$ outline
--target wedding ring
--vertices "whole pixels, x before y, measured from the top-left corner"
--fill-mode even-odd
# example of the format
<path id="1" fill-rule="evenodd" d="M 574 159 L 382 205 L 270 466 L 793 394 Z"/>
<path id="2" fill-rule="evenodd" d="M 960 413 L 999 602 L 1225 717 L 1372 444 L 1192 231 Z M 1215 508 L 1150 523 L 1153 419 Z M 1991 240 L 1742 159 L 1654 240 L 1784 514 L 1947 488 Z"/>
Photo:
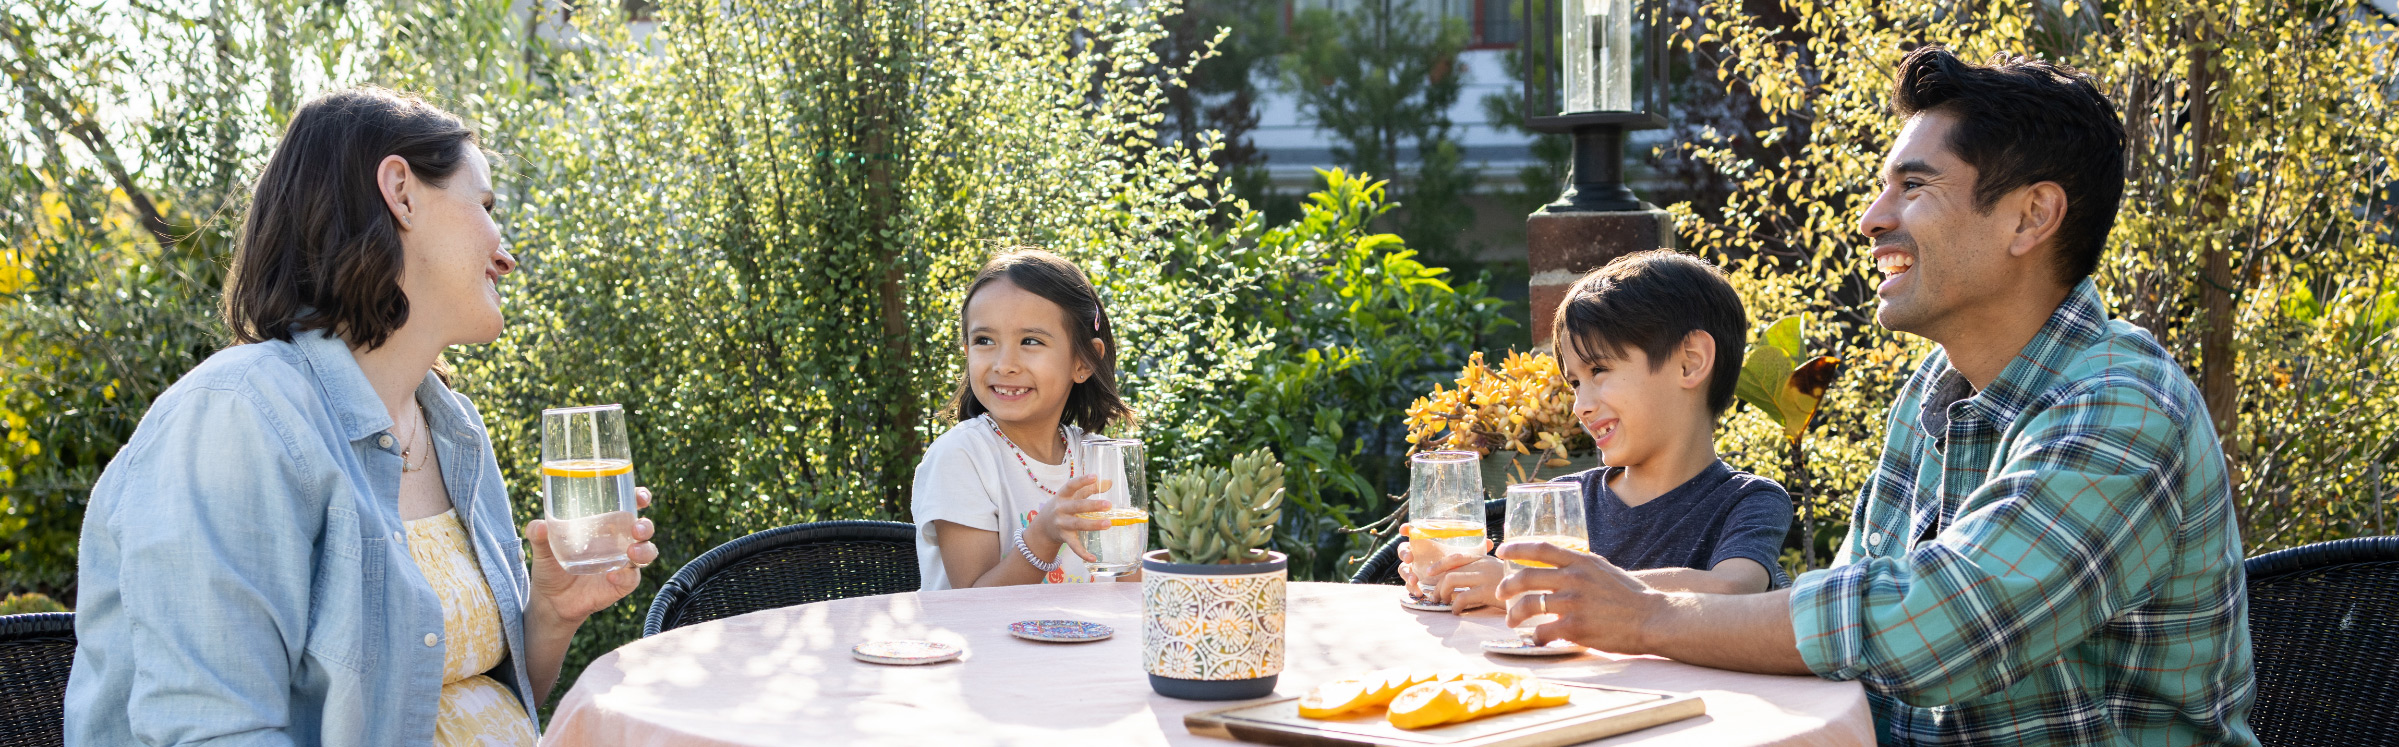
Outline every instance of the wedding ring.
<path id="1" fill-rule="evenodd" d="M 1546 614 L 1546 593 L 1533 595 L 1535 600 L 1539 605 L 1539 611 L 1535 613 L 1531 616 L 1536 617 Z"/>

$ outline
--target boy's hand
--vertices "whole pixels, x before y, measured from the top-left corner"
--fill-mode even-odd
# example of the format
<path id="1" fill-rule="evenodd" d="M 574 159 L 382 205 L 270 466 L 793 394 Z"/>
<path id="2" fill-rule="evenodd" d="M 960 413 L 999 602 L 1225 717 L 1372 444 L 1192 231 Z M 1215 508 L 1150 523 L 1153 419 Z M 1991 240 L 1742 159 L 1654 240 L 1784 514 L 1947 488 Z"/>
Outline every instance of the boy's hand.
<path id="1" fill-rule="evenodd" d="M 1506 573 L 1504 562 L 1486 555 L 1451 555 L 1435 563 L 1426 583 L 1434 590 L 1434 600 L 1452 605 L 1453 612 L 1460 613 L 1481 607 L 1499 605 L 1497 590 Z"/>

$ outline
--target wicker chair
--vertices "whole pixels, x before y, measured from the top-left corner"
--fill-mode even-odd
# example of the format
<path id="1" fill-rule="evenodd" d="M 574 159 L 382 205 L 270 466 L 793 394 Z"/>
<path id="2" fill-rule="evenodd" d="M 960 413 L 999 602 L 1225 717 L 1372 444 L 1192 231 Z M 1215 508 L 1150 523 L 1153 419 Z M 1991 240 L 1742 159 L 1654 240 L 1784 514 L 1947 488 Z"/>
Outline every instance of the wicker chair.
<path id="1" fill-rule="evenodd" d="M 2399 670 L 2390 659 L 2399 653 L 2399 537 L 2385 536 L 2332 541 L 2265 554 L 2245 561 L 2250 631 L 2255 661 L 2256 698 L 2249 721 L 2262 744 L 2269 746 L 2399 744 Z"/>
<path id="2" fill-rule="evenodd" d="M 650 606 L 643 632 L 645 637 L 678 627 L 768 609 L 821 601 L 917 590 L 921 585 L 915 551 L 915 525 L 900 522 L 851 520 L 805 523 L 757 532 L 712 549 L 682 567 L 661 587 Z"/>
<path id="3" fill-rule="evenodd" d="M 64 696 L 75 650 L 74 619 L 73 613 L 39 613 L 0 616 L 0 747 L 63 746 Z"/>
<path id="4" fill-rule="evenodd" d="M 1405 537 L 1394 537 L 1375 550 L 1348 581 L 1354 584 L 1370 584 L 1399 585 L 1401 581 L 1399 574 L 1400 563 L 1397 557 L 1397 550 Z M 1505 499 L 1492 499 L 1485 502 L 1485 512 L 1486 531 L 1494 546 L 1502 540 L 1504 524 Z"/>

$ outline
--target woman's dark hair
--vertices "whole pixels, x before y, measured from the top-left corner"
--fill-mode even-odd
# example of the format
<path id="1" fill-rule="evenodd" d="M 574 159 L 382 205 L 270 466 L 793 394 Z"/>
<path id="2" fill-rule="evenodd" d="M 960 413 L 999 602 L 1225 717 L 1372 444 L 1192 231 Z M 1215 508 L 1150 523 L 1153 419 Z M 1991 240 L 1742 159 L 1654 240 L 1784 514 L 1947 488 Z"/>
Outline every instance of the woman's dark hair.
<path id="1" fill-rule="evenodd" d="M 236 344 L 290 339 L 295 332 L 323 328 L 351 345 L 373 350 L 408 320 L 410 305 L 399 284 L 404 262 L 398 228 L 376 181 L 377 166 L 389 155 L 403 158 L 416 178 L 439 188 L 463 165 L 476 136 L 462 120 L 413 96 L 369 86 L 325 94 L 305 103 L 292 117 L 257 181 L 224 291 L 223 316 Z"/>
<path id="2" fill-rule="evenodd" d="M 1914 50 L 1901 62 L 1891 95 L 1892 112 L 1904 117 L 1926 112 L 1944 112 L 1956 118 L 1945 145 L 1979 173 L 1974 188 L 1976 209 L 1987 214 L 1999 198 L 2024 186 L 2046 181 L 2059 184 L 2068 204 L 2056 236 L 2061 277 L 2069 286 L 2094 273 L 2121 203 L 2125 180 L 2125 132 L 2115 108 L 2084 73 L 2067 66 L 2004 54 L 1994 56 L 1988 66 L 1969 65 L 1942 47 L 1927 45 Z"/>
<path id="3" fill-rule="evenodd" d="M 1582 277 L 1569 289 L 1554 316 L 1551 338 L 1557 345 L 1570 345 L 1577 356 L 1587 362 L 1619 359 L 1627 347 L 1642 350 L 1654 372 L 1693 331 L 1705 331 L 1714 339 L 1715 353 L 1706 388 L 1706 403 L 1712 414 L 1720 414 L 1730 407 L 1739 374 L 1748 325 L 1745 309 L 1735 290 L 1713 264 L 1691 256 L 1660 249 L 1625 255 Z"/>
<path id="4" fill-rule="evenodd" d="M 966 311 L 977 292 L 994 282 L 1005 281 L 1059 306 L 1064 313 L 1071 350 L 1093 372 L 1087 380 L 1072 385 L 1061 420 L 1093 435 L 1103 433 L 1113 421 L 1131 420 L 1135 414 L 1120 396 L 1114 378 L 1117 345 L 1112 324 L 1108 323 L 1095 287 L 1079 267 L 1058 255 L 1038 250 L 1020 250 L 1001 254 L 987 262 L 967 289 L 960 306 L 960 345 L 966 344 Z M 950 410 L 954 422 L 981 416 L 987 409 L 974 394 L 972 371 L 962 369 Z M 1094 349 L 1093 340 L 1103 342 L 1104 352 Z"/>

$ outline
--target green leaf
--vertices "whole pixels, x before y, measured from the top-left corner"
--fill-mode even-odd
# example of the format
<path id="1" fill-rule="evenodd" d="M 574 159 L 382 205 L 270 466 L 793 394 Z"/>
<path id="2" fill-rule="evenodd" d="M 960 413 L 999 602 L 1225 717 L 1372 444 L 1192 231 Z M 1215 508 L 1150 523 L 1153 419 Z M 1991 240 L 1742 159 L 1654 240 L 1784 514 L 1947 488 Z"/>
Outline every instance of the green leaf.
<path id="1" fill-rule="evenodd" d="M 1798 360 L 1804 356 L 1803 318 L 1798 316 L 1790 316 L 1777 321 L 1760 334 L 1760 344 L 1769 345 L 1782 351 L 1788 360 Z"/>
<path id="2" fill-rule="evenodd" d="M 1791 357 L 1774 345 L 1762 344 L 1751 348 L 1745 360 L 1736 383 L 1735 394 L 1737 398 L 1759 409 L 1764 415 L 1777 424 L 1786 424 L 1780 392 L 1786 385 L 1794 368 Z"/>

